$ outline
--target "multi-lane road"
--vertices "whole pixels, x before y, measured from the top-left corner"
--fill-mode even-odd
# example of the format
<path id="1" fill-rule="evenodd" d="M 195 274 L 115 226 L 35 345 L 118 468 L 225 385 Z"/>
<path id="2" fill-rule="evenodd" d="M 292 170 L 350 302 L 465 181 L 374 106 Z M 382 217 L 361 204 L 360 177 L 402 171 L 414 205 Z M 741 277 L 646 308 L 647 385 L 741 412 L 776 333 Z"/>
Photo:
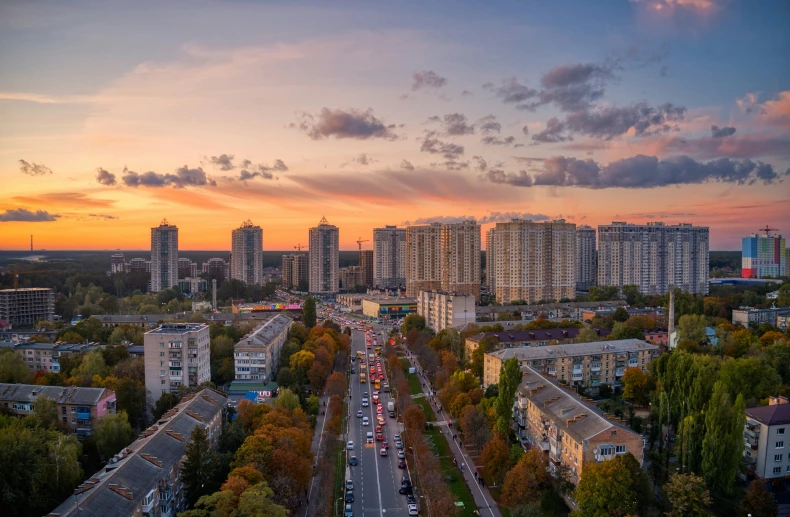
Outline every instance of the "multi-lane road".
<path id="1" fill-rule="evenodd" d="M 352 362 L 355 372 L 351 375 L 350 388 L 351 397 L 349 408 L 350 416 L 349 420 L 348 439 L 354 443 L 353 449 L 347 451 L 347 461 L 352 456 L 356 456 L 359 465 L 349 467 L 354 485 L 354 501 L 352 505 L 354 517 L 362 516 L 366 517 L 406 516 L 408 512 L 406 496 L 398 493 L 402 477 L 407 474 L 407 470 L 398 468 L 397 450 L 395 446 L 394 435 L 400 432 L 397 421 L 388 415 L 387 403 L 392 400 L 389 393 L 380 392 L 380 402 L 383 406 L 385 423 L 383 433 L 390 446 L 389 453 L 386 457 L 380 456 L 382 442 L 376 441 L 372 444 L 366 443 L 366 434 L 371 431 L 375 437 L 376 419 L 376 406 L 372 401 L 374 387 L 370 380 L 368 355 L 374 351 L 366 348 L 365 331 L 352 330 L 351 355 L 356 358 L 358 350 L 364 353 L 365 371 L 368 375 L 368 382 L 361 385 L 359 381 L 360 365 L 359 359 Z M 369 407 L 362 407 L 363 393 L 367 393 L 370 403 Z M 356 415 L 360 409 L 370 423 L 364 427 L 363 419 Z M 381 361 L 386 375 L 386 363 L 382 356 Z M 379 334 L 379 343 L 384 346 Z"/>

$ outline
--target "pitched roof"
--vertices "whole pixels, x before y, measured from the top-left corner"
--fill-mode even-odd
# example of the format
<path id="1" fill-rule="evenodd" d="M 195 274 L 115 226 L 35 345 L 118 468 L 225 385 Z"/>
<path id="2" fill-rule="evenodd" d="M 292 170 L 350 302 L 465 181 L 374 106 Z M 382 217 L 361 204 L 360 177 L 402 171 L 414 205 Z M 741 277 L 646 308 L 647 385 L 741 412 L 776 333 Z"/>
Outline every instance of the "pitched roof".
<path id="1" fill-rule="evenodd" d="M 496 357 L 504 361 L 515 356 L 519 361 L 544 359 L 560 357 L 568 357 L 615 353 L 634 352 L 644 350 L 658 350 L 659 347 L 638 339 L 615 340 L 565 344 L 545 346 L 528 346 L 505 348 L 485 355 Z"/>
<path id="2" fill-rule="evenodd" d="M 31 403 L 40 397 L 47 397 L 60 404 L 91 405 L 96 405 L 99 401 L 112 393 L 111 391 L 104 388 L 80 387 L 45 386 L 22 384 L 12 384 L 0 383 L 0 400 L 6 401 Z"/>
<path id="3" fill-rule="evenodd" d="M 766 406 L 747 408 L 746 411 L 746 416 L 769 426 L 773 425 L 790 424 L 790 403 L 785 403 L 781 404 L 778 404 Z"/>
<path id="4" fill-rule="evenodd" d="M 546 340 L 555 340 L 574 339 L 582 328 L 576 327 L 569 327 L 567 328 L 539 329 L 530 330 L 493 332 L 481 333 L 467 339 L 470 341 L 479 342 L 486 337 L 493 336 L 497 338 L 500 343 L 505 343 Z M 600 336 L 605 337 L 611 333 L 608 329 L 597 327 L 592 327 Z"/>

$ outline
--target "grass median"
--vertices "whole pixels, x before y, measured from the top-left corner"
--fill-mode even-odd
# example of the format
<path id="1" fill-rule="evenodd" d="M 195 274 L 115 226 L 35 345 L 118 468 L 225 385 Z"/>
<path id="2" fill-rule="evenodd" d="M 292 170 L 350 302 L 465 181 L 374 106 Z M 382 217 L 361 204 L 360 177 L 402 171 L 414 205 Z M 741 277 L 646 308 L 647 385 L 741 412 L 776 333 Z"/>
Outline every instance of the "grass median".
<path id="1" fill-rule="evenodd" d="M 477 514 L 473 513 L 477 508 L 470 488 L 465 481 L 459 468 L 455 466 L 449 444 L 446 436 L 439 427 L 434 427 L 426 431 L 425 436 L 430 437 L 435 445 L 438 456 L 440 469 L 450 489 L 457 501 L 462 502 L 464 506 L 460 508 L 459 517 L 473 517 Z"/>

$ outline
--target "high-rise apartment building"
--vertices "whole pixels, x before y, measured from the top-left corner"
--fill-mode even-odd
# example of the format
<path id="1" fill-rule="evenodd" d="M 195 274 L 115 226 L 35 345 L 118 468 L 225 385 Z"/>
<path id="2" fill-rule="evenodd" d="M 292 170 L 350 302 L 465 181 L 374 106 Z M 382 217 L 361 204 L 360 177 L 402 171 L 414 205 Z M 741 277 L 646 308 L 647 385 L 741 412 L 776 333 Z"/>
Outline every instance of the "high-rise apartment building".
<path id="1" fill-rule="evenodd" d="M 287 254 L 282 256 L 282 279 L 284 288 L 297 289 L 303 282 L 306 284 L 309 278 L 309 258 L 307 254 Z"/>
<path id="2" fill-rule="evenodd" d="M 420 291 L 440 290 L 452 293 L 473 295 L 479 301 L 481 280 L 480 255 L 480 227 L 475 221 L 465 221 L 460 223 L 448 224 L 434 223 L 424 226 L 411 226 L 406 228 L 406 297 L 416 297 Z"/>
<path id="3" fill-rule="evenodd" d="M 177 323 L 162 325 L 158 328 L 145 333 L 144 339 L 145 386 L 156 402 L 163 392 L 177 393 L 180 386 L 193 388 L 210 380 L 210 338 L 208 325 L 200 323 Z"/>
<path id="4" fill-rule="evenodd" d="M 13 326 L 33 326 L 37 321 L 42 320 L 52 321 L 54 317 L 54 291 L 49 288 L 21 288 L 0 290 L 0 319 L 8 322 Z"/>
<path id="5" fill-rule="evenodd" d="M 495 227 L 490 229 L 486 233 L 486 286 L 490 295 L 495 296 L 496 280 L 496 270 L 494 258 L 495 235 Z"/>
<path id="6" fill-rule="evenodd" d="M 232 231 L 231 277 L 247 284 L 255 284 L 259 285 L 263 283 L 263 257 L 262 242 L 263 236 L 262 227 L 253 225 L 251 221 L 247 220 L 238 228 Z"/>
<path id="7" fill-rule="evenodd" d="M 361 284 L 369 287 L 373 285 L 374 265 L 374 250 L 360 250 L 360 266 L 362 274 L 362 280 Z"/>
<path id="8" fill-rule="evenodd" d="M 202 273 L 206 274 L 211 279 L 216 279 L 219 283 L 230 278 L 230 264 L 221 258 L 216 257 L 210 259 L 202 264 L 201 269 Z"/>
<path id="9" fill-rule="evenodd" d="M 437 333 L 446 328 L 462 326 L 476 321 L 476 297 L 471 294 L 457 294 L 433 290 L 435 291 L 419 291 L 417 298 L 417 313 L 425 318 L 426 326 L 432 329 Z"/>
<path id="10" fill-rule="evenodd" d="M 742 278 L 775 278 L 785 275 L 787 264 L 787 251 L 785 238 L 781 235 L 770 235 L 767 231 L 765 235 L 753 234 L 742 239 Z"/>
<path id="11" fill-rule="evenodd" d="M 406 229 L 393 226 L 386 226 L 382 228 L 374 228 L 373 233 L 373 260 L 374 264 L 373 279 L 374 286 L 378 288 L 394 288 L 405 287 L 406 269 Z"/>
<path id="12" fill-rule="evenodd" d="M 641 293 L 649 295 L 665 293 L 675 287 L 693 293 L 707 294 L 709 275 L 709 229 L 705 227 L 695 227 L 690 224 L 666 225 L 662 222 L 651 222 L 644 225 L 630 224 L 623 222 L 614 222 L 610 225 L 600 225 L 598 229 L 598 286 L 618 286 L 621 290 L 624 285 L 636 285 Z"/>
<path id="13" fill-rule="evenodd" d="M 193 278 L 197 277 L 197 264 L 194 262 L 187 258 L 178 258 L 178 278 L 180 279 Z"/>
<path id="14" fill-rule="evenodd" d="M 349 266 L 344 268 L 340 268 L 340 281 L 343 291 L 353 290 L 358 285 L 364 285 L 364 273 L 361 266 Z"/>
<path id="15" fill-rule="evenodd" d="M 443 225 L 441 231 L 441 290 L 458 294 L 473 295 L 476 300 L 480 300 L 481 272 L 481 228 L 473 219 L 459 223 Z"/>
<path id="16" fill-rule="evenodd" d="M 309 229 L 309 293 L 337 293 L 339 289 L 339 229 L 335 226 L 328 223 L 327 219 L 323 217 L 317 226 Z"/>
<path id="17" fill-rule="evenodd" d="M 596 258 L 596 230 L 589 226 L 583 225 L 576 228 L 576 263 L 577 289 L 585 290 L 594 285 L 595 285 L 597 277 Z"/>
<path id="18" fill-rule="evenodd" d="M 151 229 L 151 292 L 157 292 L 172 287 L 178 284 L 178 228 L 174 225 L 168 224 L 167 220 L 163 220 L 159 226 Z"/>
<path id="19" fill-rule="evenodd" d="M 111 268 L 110 269 L 111 274 L 124 273 L 126 264 L 124 255 L 119 250 L 111 256 L 110 264 Z"/>
<path id="20" fill-rule="evenodd" d="M 516 300 L 525 300 L 528 304 L 541 300 L 557 300 L 574 297 L 576 288 L 576 225 L 562 220 L 538 223 L 532 221 L 516 219 L 505 223 L 497 223 L 490 248 L 491 256 L 487 258 L 493 269 L 494 294 L 497 301 L 506 304 Z"/>

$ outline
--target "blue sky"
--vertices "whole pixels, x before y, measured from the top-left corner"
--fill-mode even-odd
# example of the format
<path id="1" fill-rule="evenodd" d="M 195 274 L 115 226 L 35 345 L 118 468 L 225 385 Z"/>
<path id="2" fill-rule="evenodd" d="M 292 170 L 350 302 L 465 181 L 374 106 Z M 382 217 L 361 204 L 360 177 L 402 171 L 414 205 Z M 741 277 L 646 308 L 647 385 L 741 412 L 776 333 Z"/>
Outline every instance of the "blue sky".
<path id="1" fill-rule="evenodd" d="M 787 172 L 790 166 L 790 8 L 783 0 L 608 0 L 597 2 L 472 2 L 468 1 L 396 2 L 13 2 L 0 4 L 0 177 L 13 179 L 0 199 L 0 227 L 20 239 L 34 229 L 53 249 L 75 240 L 100 247 L 125 247 L 145 242 L 145 230 L 165 215 L 195 229 L 185 241 L 195 248 L 221 245 L 232 227 L 249 217 L 273 221 L 269 249 L 279 249 L 323 215 L 350 230 L 340 237 L 346 248 L 376 225 L 468 216 L 492 222 L 510 216 L 563 217 L 579 224 L 606 224 L 613 219 L 682 221 L 711 227 L 713 249 L 737 249 L 740 236 L 767 222 L 789 233 Z M 69 241 L 64 230 L 79 219 L 81 232 Z M 234 156 L 225 166 L 210 157 Z"/>

